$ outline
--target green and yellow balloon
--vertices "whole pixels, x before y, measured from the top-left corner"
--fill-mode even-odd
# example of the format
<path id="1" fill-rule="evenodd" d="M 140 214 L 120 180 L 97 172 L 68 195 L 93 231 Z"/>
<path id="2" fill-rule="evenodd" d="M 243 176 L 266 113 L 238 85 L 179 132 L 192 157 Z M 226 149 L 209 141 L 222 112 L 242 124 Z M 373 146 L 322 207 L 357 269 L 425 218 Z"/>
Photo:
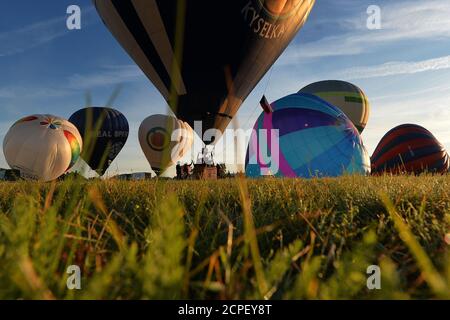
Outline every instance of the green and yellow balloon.
<path id="1" fill-rule="evenodd" d="M 348 82 L 337 80 L 328 80 L 324 81 L 316 82 L 305 87 L 298 92 L 303 93 L 308 93 L 319 97 L 342 110 L 353 123 L 360 133 L 362 133 L 367 124 L 370 113 L 370 104 L 366 95 L 358 86 Z"/>

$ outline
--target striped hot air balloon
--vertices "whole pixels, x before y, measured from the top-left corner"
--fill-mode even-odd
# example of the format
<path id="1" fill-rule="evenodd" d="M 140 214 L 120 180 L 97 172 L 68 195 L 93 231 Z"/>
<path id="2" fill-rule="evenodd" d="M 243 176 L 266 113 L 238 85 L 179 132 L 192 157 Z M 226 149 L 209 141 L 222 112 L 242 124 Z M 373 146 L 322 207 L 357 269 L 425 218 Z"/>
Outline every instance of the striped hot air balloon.
<path id="1" fill-rule="evenodd" d="M 314 95 L 306 94 L 293 94 L 276 101 L 271 105 L 273 112 L 263 112 L 257 121 L 250 141 L 246 159 L 246 175 L 250 177 L 258 177 L 264 175 L 273 175 L 283 177 L 301 177 L 305 178 L 318 177 L 336 177 L 347 173 L 370 174 L 370 159 L 357 130 L 352 123 L 341 110 Z M 274 129 L 278 129 L 278 136 L 273 134 Z"/>
<path id="2" fill-rule="evenodd" d="M 88 165 L 100 175 L 104 175 L 107 169 L 118 155 L 124 146 L 128 138 L 129 132 L 129 125 L 125 116 L 117 110 L 111 108 L 101 107 L 89 107 L 76 111 L 68 120 L 77 127 L 85 142 L 85 148 L 81 156 Z"/>
<path id="3" fill-rule="evenodd" d="M 199 0 L 93 0 L 96 8 L 108 29 L 152 82 L 166 100 L 177 118 L 187 123 L 194 129 L 194 121 L 202 121 L 203 133 L 212 128 L 223 132 L 246 98 L 286 48 L 305 23 L 314 5 L 315 0 L 229 0 L 221 1 Z"/>
<path id="4" fill-rule="evenodd" d="M 394 174 L 407 173 L 419 174 L 424 172 L 443 173 L 448 171 L 450 164 L 449 156 L 443 145 L 435 138 L 433 134 L 426 129 L 418 125 L 412 124 L 405 124 L 396 127 L 389 131 L 381 140 L 371 158 L 372 164 L 372 173 L 376 174 L 380 174 L 385 172 Z"/>

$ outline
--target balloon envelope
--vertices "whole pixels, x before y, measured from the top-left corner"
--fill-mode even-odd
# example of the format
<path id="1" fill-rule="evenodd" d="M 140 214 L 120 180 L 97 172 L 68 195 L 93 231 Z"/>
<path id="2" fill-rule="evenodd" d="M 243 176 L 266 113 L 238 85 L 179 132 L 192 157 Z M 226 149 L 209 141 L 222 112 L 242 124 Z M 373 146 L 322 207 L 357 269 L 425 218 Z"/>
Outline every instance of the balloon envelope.
<path id="1" fill-rule="evenodd" d="M 431 132 L 420 126 L 412 124 L 406 124 L 395 127 L 391 130 L 382 138 L 372 156 L 372 173 L 379 174 L 386 172 L 395 174 L 406 173 L 413 173 L 417 174 L 427 172 L 443 173 L 448 171 L 450 164 L 449 156 L 444 147 L 434 136 Z"/>
<path id="2" fill-rule="evenodd" d="M 139 131 L 139 139 L 141 147 L 152 168 L 158 176 L 166 169 L 174 164 L 186 154 L 192 146 L 194 135 L 192 128 L 186 123 L 171 116 L 161 115 L 152 115 L 144 120 L 140 126 Z"/>
<path id="3" fill-rule="evenodd" d="M 85 160 L 88 165 L 100 175 L 104 174 L 112 162 L 120 152 L 128 139 L 129 131 L 129 126 L 126 117 L 120 112 L 112 108 L 94 107 L 90 107 L 79 110 L 70 117 L 69 121 L 73 123 L 78 129 L 85 143 L 85 147 L 81 157 Z"/>
<path id="4" fill-rule="evenodd" d="M 307 93 L 315 95 L 321 98 L 342 110 L 353 123 L 361 134 L 367 124 L 370 113 L 370 105 L 367 97 L 361 89 L 355 85 L 348 82 L 336 80 L 327 80 L 310 84 L 299 91 L 301 93 Z"/>
<path id="5" fill-rule="evenodd" d="M 273 113 L 262 113 L 255 124 L 253 134 L 250 141 L 246 159 L 246 176 L 255 177 L 271 174 L 282 177 L 300 177 L 309 178 L 313 177 L 338 176 L 348 173 L 370 174 L 370 160 L 357 130 L 348 118 L 337 108 L 315 96 L 307 94 L 292 94 L 277 101 L 272 104 Z M 274 135 L 273 129 L 278 130 L 279 139 Z"/>
<path id="6" fill-rule="evenodd" d="M 3 146 L 4 154 L 7 162 L 12 169 L 19 170 L 23 178 L 36 180 L 47 181 L 55 180 L 69 170 L 79 158 L 83 145 L 81 136 L 76 127 L 66 120 L 52 115 L 33 115 L 24 118 L 16 122 L 9 130 L 4 139 Z"/>
<path id="7" fill-rule="evenodd" d="M 197 0 L 135 0 L 131 1 L 115 0 L 94 0 L 97 10 L 110 31 L 153 83 L 168 102 L 178 119 L 186 122 L 194 129 L 194 121 L 202 121 L 202 132 L 214 127 L 223 132 L 245 99 L 295 36 L 305 22 L 314 4 L 315 0 L 231 0 L 223 1 Z"/>

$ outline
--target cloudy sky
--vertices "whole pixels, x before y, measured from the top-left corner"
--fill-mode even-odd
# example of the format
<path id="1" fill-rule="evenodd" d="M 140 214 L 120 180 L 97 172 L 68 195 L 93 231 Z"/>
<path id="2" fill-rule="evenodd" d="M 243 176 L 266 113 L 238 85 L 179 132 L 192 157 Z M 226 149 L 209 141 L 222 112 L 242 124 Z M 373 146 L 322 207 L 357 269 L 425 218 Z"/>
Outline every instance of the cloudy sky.
<path id="1" fill-rule="evenodd" d="M 391 128 L 402 123 L 417 123 L 431 130 L 445 146 L 450 149 L 450 10 L 448 0 L 318 0 L 307 23 L 283 55 L 245 102 L 238 114 L 238 122 L 244 129 L 252 126 L 260 111 L 258 103 L 263 93 L 272 101 L 298 90 L 311 82 L 327 79 L 339 79 L 351 81 L 361 87 L 369 97 L 372 107 L 371 118 L 362 138 L 371 154 L 381 137 Z M 149 171 L 149 166 L 139 147 L 137 132 L 140 122 L 148 115 L 167 112 L 165 101 L 108 32 L 97 15 L 90 0 L 18 0 L 0 2 L 0 142 L 14 121 L 23 116 L 35 113 L 49 113 L 68 118 L 75 111 L 84 106 L 86 93 L 90 91 L 94 105 L 103 106 L 118 85 L 122 85 L 122 90 L 114 105 L 126 115 L 130 122 L 131 134 L 128 143 L 111 168 L 111 173 Z M 66 29 L 66 8 L 73 3 L 82 7 L 82 30 L 70 31 Z M 381 7 L 381 30 L 369 30 L 366 23 L 369 4 Z M 7 167 L 4 157 L 0 150 L 0 167 Z"/>

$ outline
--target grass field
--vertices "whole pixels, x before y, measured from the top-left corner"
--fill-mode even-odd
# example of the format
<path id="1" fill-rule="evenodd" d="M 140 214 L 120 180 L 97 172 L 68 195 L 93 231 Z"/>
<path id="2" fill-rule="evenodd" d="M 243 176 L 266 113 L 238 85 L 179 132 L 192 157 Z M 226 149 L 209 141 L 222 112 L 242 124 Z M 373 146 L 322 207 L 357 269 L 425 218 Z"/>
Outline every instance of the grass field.
<path id="1" fill-rule="evenodd" d="M 21 182 L 0 184 L 0 299 L 204 299 L 382 299 L 450 299 L 450 176 L 390 177 L 349 177 L 304 181 L 271 179 L 258 180 L 232 179 L 214 182 L 196 181 L 96 182 L 68 181 L 52 184 Z M 79 265 L 82 273 L 82 290 L 68 290 L 66 285 L 68 265 Z M 374 264 L 381 266 L 382 290 L 368 290 L 366 268 Z"/>

